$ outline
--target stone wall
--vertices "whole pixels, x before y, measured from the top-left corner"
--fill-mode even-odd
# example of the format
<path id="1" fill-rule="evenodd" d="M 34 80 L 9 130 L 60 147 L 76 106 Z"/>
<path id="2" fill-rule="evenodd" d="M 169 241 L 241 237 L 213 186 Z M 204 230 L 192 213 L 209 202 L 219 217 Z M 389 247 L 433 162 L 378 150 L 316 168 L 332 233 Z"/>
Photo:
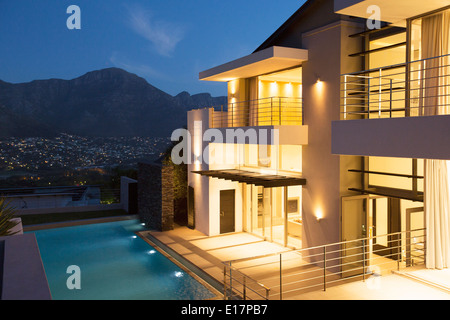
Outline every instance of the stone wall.
<path id="1" fill-rule="evenodd" d="M 174 209 L 173 180 L 172 176 L 173 174 L 172 167 L 156 163 L 139 163 L 138 176 L 138 213 L 141 221 L 145 223 L 148 228 L 153 230 L 164 231 L 172 230 L 174 226 Z"/>

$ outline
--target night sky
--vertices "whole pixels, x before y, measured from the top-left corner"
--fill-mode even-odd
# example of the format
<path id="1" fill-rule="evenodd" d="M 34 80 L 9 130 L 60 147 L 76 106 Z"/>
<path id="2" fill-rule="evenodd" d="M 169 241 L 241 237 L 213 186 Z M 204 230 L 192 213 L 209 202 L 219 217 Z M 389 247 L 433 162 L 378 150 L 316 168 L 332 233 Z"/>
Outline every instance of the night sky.
<path id="1" fill-rule="evenodd" d="M 76 78 L 90 71 L 111 67 L 119 67 L 143 77 L 151 84 L 172 95 L 187 91 L 192 94 L 208 92 L 215 96 L 226 95 L 226 84 L 198 81 L 199 72 L 246 55 L 250 54 L 302 5 L 305 1 L 291 0 L 274 1 L 270 0 L 178 0 L 158 1 L 90 0 L 22 0 L 18 1 L 0 0 L 0 80 L 16 83 L 49 78 L 69 79 Z M 69 29 L 66 22 L 73 14 L 65 12 L 70 5 L 77 5 L 80 9 L 80 29 Z"/>

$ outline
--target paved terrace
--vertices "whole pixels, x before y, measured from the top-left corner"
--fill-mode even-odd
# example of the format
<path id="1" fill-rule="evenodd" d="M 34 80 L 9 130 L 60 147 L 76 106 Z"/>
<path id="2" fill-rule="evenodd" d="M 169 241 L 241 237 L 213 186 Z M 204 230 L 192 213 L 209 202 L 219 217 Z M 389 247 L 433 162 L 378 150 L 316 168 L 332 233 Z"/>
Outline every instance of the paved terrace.
<path id="1" fill-rule="evenodd" d="M 169 248 L 219 282 L 223 284 L 223 261 L 227 261 L 281 252 L 288 252 L 290 266 L 283 263 L 283 269 L 294 271 L 306 267 L 304 263 L 295 252 L 290 253 L 288 249 L 247 233 L 237 233 L 208 237 L 198 231 L 189 229 L 185 227 L 178 227 L 173 230 L 164 232 L 148 231 L 140 233 L 141 237 L 147 238 L 159 245 L 162 249 Z M 375 284 L 359 281 L 328 287 L 326 291 L 318 290 L 306 293 L 290 295 L 283 295 L 283 299 L 320 300 L 425 300 L 429 299 L 438 300 L 450 300 L 450 270 L 428 270 L 421 268 L 417 268 L 404 273 L 391 273 L 382 275 Z M 278 299 L 276 274 L 278 274 L 278 264 L 274 263 L 254 268 L 249 261 L 233 264 L 259 282 L 271 288 L 271 298 Z M 271 258 L 265 258 L 267 263 L 271 259 L 278 259 L 278 255 Z M 439 287 L 435 285 L 435 281 L 440 282 Z"/>

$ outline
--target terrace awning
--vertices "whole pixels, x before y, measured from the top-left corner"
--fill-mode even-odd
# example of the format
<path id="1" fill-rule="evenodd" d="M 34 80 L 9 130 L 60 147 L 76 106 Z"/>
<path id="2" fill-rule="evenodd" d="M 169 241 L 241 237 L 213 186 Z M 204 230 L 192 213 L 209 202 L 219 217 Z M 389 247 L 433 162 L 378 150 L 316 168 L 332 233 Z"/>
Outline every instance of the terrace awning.
<path id="1" fill-rule="evenodd" d="M 306 185 L 306 179 L 302 177 L 270 174 L 261 173 L 242 170 L 228 169 L 230 170 L 219 170 L 197 171 L 191 171 L 194 173 L 215 178 L 216 178 L 234 181 L 242 183 L 252 184 L 258 186 L 262 186 L 266 188 L 279 187 L 291 186 Z"/>

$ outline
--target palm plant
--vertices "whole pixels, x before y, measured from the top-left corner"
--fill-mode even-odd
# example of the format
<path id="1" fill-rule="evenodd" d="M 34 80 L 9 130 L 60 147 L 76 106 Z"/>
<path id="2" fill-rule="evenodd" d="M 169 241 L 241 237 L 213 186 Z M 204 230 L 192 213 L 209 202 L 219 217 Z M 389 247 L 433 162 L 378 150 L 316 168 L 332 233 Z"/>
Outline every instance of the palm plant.
<path id="1" fill-rule="evenodd" d="M 10 230 L 20 223 L 17 221 L 12 221 L 12 220 L 15 216 L 16 212 L 17 212 L 15 208 L 11 206 L 9 201 L 8 203 L 5 198 L 0 198 L 0 236 L 8 236 L 16 234 L 19 231 L 13 232 Z"/>

